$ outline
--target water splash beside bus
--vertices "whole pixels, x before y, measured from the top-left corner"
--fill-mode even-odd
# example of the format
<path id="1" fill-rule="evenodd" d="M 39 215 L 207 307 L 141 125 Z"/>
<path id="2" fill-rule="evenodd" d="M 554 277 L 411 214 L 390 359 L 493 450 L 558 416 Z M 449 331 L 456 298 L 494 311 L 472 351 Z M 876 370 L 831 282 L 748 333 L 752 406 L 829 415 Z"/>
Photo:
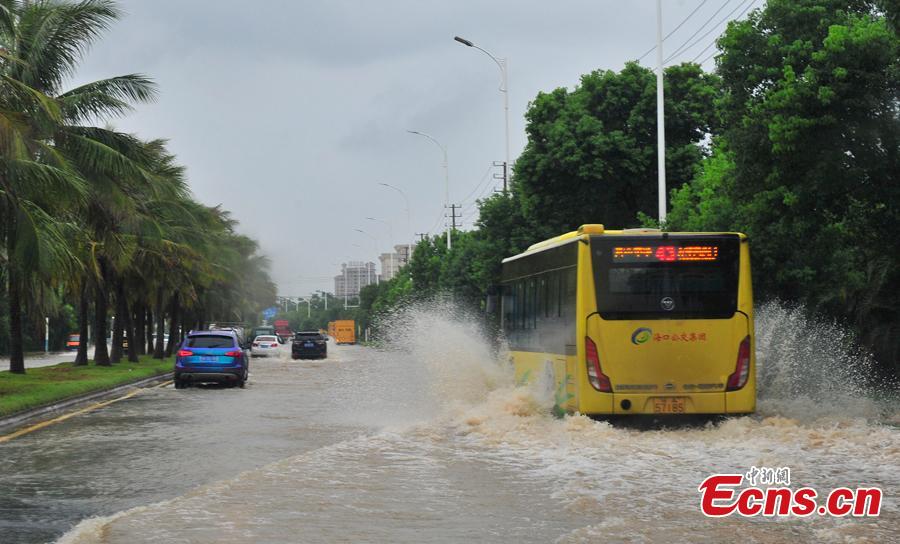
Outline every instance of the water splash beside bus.
<path id="1" fill-rule="evenodd" d="M 837 322 L 810 315 L 802 306 L 776 301 L 770 301 L 758 307 L 756 317 L 756 330 L 760 410 L 762 414 L 801 418 L 828 417 L 863 417 L 878 420 L 896 421 L 900 413 L 898 398 L 898 384 L 877 379 L 875 359 L 856 343 L 852 332 Z"/>

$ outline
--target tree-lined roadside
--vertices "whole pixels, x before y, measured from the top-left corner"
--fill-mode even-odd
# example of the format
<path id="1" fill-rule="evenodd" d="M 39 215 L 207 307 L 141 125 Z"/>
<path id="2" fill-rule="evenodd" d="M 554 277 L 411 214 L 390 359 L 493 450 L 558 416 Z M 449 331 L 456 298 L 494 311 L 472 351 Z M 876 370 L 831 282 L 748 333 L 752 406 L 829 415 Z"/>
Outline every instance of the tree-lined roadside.
<path id="1" fill-rule="evenodd" d="M 109 389 L 125 384 L 168 373 L 172 371 L 172 359 L 157 360 L 145 355 L 136 363 L 125 363 L 108 368 L 94 366 L 78 366 L 68 363 L 28 370 L 28 374 L 19 374 L 8 372 L 0 372 L 0 419 L 23 411 L 54 404 L 77 396 Z"/>
<path id="2" fill-rule="evenodd" d="M 44 316 L 72 311 L 81 337 L 97 339 L 93 361 L 103 367 L 126 359 L 134 364 L 145 353 L 158 360 L 170 355 L 181 331 L 202 326 L 213 320 L 242 321 L 273 301 L 276 290 L 267 273 L 268 263 L 253 240 L 237 232 L 237 224 L 223 208 L 199 204 L 190 193 L 186 172 L 162 140 L 149 141 L 108 128 L 108 122 L 155 98 L 157 86 L 143 74 L 128 74 L 67 88 L 84 53 L 121 14 L 115 2 L 106 0 L 16 2 L 0 0 L 0 217 L 0 239 L 0 277 L 6 289 L 0 299 L 0 352 L 10 353 L 10 372 L 23 373 L 26 330 L 40 330 Z M 82 342 L 75 365 L 88 365 L 87 342 Z M 119 317 L 110 332 L 108 325 L 113 314 Z M 105 340 L 111 331 L 112 349 L 108 352 Z M 124 352 L 122 338 L 130 339 Z M 166 346 L 163 333 L 170 335 Z"/>
<path id="3" fill-rule="evenodd" d="M 811 313 L 822 314 L 853 327 L 861 343 L 874 353 L 883 372 L 900 374 L 900 239 L 896 235 L 900 219 L 900 57 L 897 3 L 874 0 L 768 0 L 765 7 L 751 11 L 745 20 L 731 22 L 717 41 L 716 69 L 712 74 L 691 63 L 665 67 L 666 159 L 670 210 L 663 229 L 677 231 L 740 231 L 750 235 L 756 298 L 801 302 Z M 403 298 L 448 292 L 470 305 L 481 305 L 489 288 L 498 283 L 501 259 L 520 252 L 533 243 L 589 223 L 603 223 L 610 229 L 657 225 L 655 79 L 652 71 L 633 62 L 620 71 L 600 70 L 581 76 L 580 85 L 537 94 L 526 111 L 528 144 L 516 162 L 510 192 L 495 194 L 480 202 L 480 216 L 474 231 L 454 233 L 452 252 L 441 235 L 420 243 L 400 278 L 363 289 L 359 319 L 366 321 Z"/>

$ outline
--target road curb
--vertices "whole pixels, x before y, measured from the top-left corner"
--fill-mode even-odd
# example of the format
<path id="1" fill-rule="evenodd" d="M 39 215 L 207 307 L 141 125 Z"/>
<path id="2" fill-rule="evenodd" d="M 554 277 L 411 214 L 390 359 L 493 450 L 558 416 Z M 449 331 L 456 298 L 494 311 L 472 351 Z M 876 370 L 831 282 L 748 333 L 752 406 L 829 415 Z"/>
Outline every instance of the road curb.
<path id="1" fill-rule="evenodd" d="M 0 432 L 14 431 L 17 427 L 22 427 L 53 415 L 90 402 L 100 400 L 106 397 L 113 397 L 129 389 L 144 387 L 169 380 L 173 378 L 173 371 L 162 374 L 118 385 L 112 388 L 99 390 L 69 398 L 52 404 L 30 409 L 0 418 Z"/>

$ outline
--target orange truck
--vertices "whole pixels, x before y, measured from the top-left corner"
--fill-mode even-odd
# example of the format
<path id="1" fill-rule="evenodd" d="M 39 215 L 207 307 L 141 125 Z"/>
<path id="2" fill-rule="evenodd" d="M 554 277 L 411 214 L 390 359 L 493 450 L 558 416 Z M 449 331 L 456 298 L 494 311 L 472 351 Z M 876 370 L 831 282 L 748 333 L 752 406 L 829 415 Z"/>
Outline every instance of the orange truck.
<path id="1" fill-rule="evenodd" d="M 356 344 L 355 331 L 355 320 L 338 320 L 333 322 L 333 332 L 332 336 L 334 337 L 337 344 Z"/>

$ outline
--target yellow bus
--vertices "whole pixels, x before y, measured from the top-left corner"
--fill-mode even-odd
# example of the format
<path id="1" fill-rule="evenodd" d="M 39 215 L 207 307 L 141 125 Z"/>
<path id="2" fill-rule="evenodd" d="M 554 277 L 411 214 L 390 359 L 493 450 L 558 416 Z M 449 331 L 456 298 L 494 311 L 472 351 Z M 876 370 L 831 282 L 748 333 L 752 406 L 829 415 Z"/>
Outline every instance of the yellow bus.
<path id="1" fill-rule="evenodd" d="M 531 246 L 525 252 L 502 261 L 501 324 L 507 340 L 518 384 L 532 382 L 555 398 L 555 411 L 593 415 L 659 414 L 738 414 L 754 412 L 756 399 L 753 307 L 749 251 L 746 235 L 735 233 L 670 233 L 647 229 L 605 230 L 603 225 L 584 225 L 577 230 Z"/>

